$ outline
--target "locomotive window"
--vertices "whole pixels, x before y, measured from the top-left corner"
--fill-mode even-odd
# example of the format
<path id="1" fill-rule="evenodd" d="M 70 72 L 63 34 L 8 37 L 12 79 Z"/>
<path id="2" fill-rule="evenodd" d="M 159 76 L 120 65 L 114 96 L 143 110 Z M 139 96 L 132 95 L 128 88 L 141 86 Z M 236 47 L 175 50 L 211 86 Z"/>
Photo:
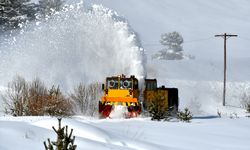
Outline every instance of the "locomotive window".
<path id="1" fill-rule="evenodd" d="M 118 80 L 114 79 L 109 79 L 108 81 L 107 79 L 107 84 L 109 89 L 118 89 Z"/>
<path id="2" fill-rule="evenodd" d="M 120 82 L 120 89 L 132 89 L 132 81 L 128 79 L 121 79 Z"/>
<path id="3" fill-rule="evenodd" d="M 157 87 L 157 86 L 156 82 L 153 82 L 153 89 L 154 91 Z"/>
<path id="4" fill-rule="evenodd" d="M 153 90 L 153 83 L 151 81 L 149 84 L 149 89 L 152 90 Z"/>
<path id="5" fill-rule="evenodd" d="M 146 87 L 147 90 L 155 90 L 157 88 L 157 84 L 154 82 L 147 82 Z"/>
<path id="6" fill-rule="evenodd" d="M 134 87 L 132 88 L 137 89 L 138 89 L 138 81 L 136 80 L 134 80 Z"/>

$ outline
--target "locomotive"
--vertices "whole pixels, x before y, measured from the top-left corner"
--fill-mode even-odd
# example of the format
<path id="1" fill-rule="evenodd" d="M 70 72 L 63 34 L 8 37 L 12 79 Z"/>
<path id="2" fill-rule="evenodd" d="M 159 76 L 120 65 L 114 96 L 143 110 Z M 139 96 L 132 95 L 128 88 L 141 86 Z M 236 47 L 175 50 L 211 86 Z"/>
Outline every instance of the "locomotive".
<path id="1" fill-rule="evenodd" d="M 124 75 L 119 75 L 117 76 L 107 77 L 105 82 L 102 87 L 104 94 L 99 103 L 99 113 L 101 118 L 111 118 L 110 115 L 115 109 L 115 108 L 122 105 L 125 110 L 123 114 L 125 118 L 131 118 L 139 116 L 143 111 L 147 111 L 150 104 L 156 103 L 159 98 L 164 101 L 165 108 L 169 110 L 171 109 L 177 111 L 179 103 L 178 92 L 178 88 L 166 88 L 165 86 L 157 87 L 157 79 L 144 79 L 144 90 L 139 90 L 139 80 L 133 75 L 127 77 Z"/>

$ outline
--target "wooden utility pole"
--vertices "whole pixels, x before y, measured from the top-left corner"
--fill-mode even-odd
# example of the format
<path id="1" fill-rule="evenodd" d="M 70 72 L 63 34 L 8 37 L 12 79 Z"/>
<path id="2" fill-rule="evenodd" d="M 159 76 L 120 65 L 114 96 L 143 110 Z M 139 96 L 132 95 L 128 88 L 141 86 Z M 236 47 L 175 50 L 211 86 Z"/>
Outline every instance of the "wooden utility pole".
<path id="1" fill-rule="evenodd" d="M 225 106 L 226 89 L 226 73 L 227 63 L 226 65 L 227 61 L 226 48 L 226 40 L 231 37 L 236 37 L 239 35 L 236 35 L 224 33 L 224 34 L 219 35 L 215 35 L 215 37 L 223 37 L 224 41 L 224 78 L 223 93 L 223 106 Z"/>

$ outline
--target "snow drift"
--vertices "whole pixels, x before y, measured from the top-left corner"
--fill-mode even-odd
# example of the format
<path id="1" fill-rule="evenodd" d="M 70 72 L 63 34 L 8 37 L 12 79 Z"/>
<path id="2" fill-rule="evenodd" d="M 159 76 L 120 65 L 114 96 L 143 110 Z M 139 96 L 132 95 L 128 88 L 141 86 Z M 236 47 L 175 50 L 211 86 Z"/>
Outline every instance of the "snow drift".
<path id="1" fill-rule="evenodd" d="M 200 118 L 193 119 L 191 123 L 173 122 L 155 122 L 140 118 L 124 120 L 125 119 L 109 120 L 94 120 L 92 119 L 75 117 L 74 119 L 63 119 L 62 125 L 68 125 L 69 129 L 73 129 L 73 134 L 76 138 L 77 149 L 85 149 L 108 150 L 112 149 L 119 150 L 185 150 L 202 149 L 207 150 L 211 149 L 230 150 L 248 150 L 250 145 L 249 142 L 250 135 L 249 124 L 250 120 L 247 118 L 237 118 L 233 119 L 225 118 L 212 118 L 208 119 Z M 58 123 L 55 118 L 43 117 L 0 117 L 0 134 L 2 138 L 0 145 L 0 150 L 9 150 L 18 149 L 22 150 L 27 149 L 36 149 L 40 150 L 44 149 L 43 142 L 49 138 L 53 141 L 56 140 L 56 135 L 51 126 L 58 127 Z"/>

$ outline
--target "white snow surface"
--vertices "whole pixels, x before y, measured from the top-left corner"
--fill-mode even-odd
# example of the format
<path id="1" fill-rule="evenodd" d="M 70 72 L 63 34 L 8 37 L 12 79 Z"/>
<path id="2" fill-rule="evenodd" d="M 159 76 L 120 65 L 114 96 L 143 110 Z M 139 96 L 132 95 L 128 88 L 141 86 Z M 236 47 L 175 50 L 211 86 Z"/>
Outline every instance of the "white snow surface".
<path id="1" fill-rule="evenodd" d="M 62 119 L 62 125 L 68 125 L 69 129 L 73 128 L 73 135 L 76 136 L 75 144 L 77 144 L 77 149 L 84 150 L 107 150 L 111 149 L 122 150 L 194 150 L 199 149 L 208 150 L 212 149 L 217 150 L 250 150 L 250 145 L 249 141 L 250 137 L 250 119 L 245 117 L 231 119 L 226 117 L 224 118 L 217 118 L 213 116 L 194 118 L 191 123 L 175 122 L 154 122 L 149 120 L 149 118 L 123 119 L 117 119 L 113 120 L 109 119 L 103 120 L 98 120 L 76 116 L 71 119 Z M 51 126 L 58 127 L 58 123 L 56 118 L 44 117 L 0 117 L 0 135 L 1 137 L 0 150 L 17 150 L 33 149 L 40 150 L 44 149 L 43 142 L 50 138 L 52 141 L 56 139 L 56 135 Z"/>

